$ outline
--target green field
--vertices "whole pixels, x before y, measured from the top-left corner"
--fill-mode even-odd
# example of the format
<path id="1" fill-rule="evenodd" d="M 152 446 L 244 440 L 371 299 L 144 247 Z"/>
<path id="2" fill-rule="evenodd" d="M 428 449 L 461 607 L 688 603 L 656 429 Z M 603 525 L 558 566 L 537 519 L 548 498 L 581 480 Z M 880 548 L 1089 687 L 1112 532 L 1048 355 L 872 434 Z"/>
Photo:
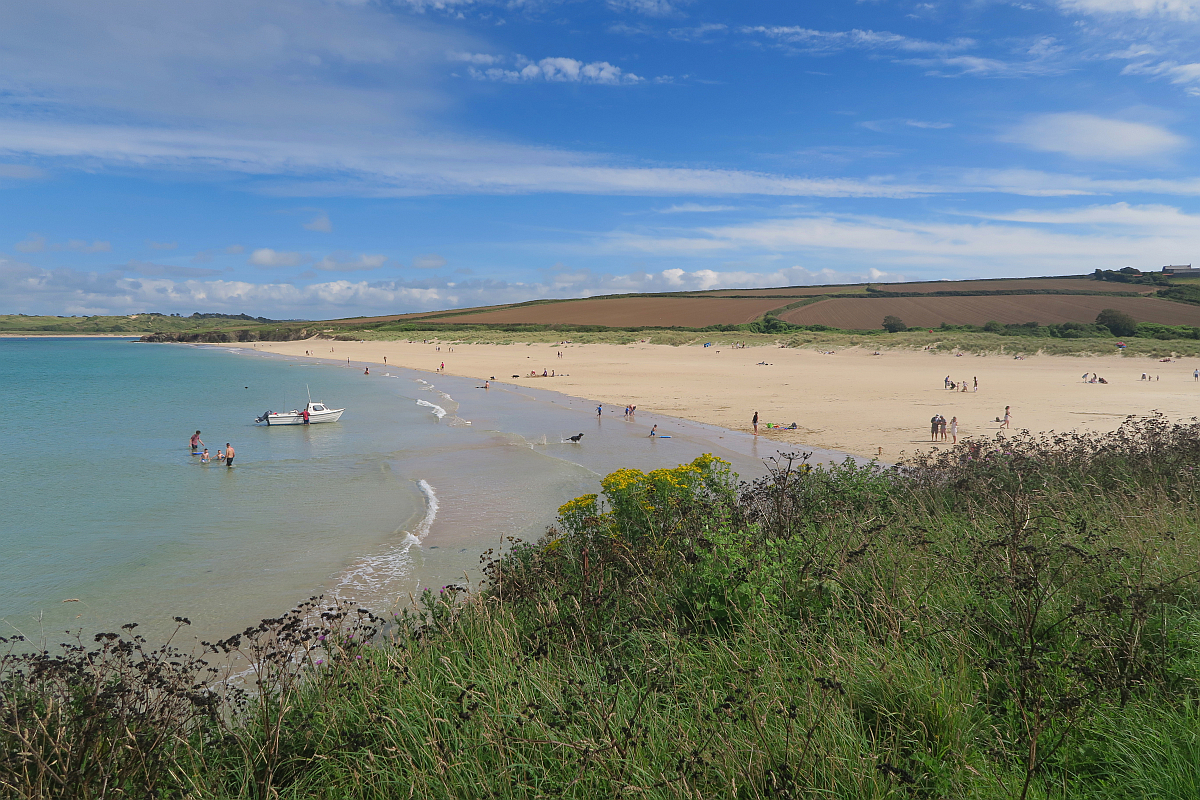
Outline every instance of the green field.
<path id="1" fill-rule="evenodd" d="M 184 317 L 159 314 L 136 314 L 116 316 L 48 316 L 0 315 L 0 333 L 16 334 L 61 335 L 125 334 L 132 335 L 161 332 L 186 332 L 202 330 L 225 330 L 233 328 L 256 327 L 270 321 L 241 317 L 219 317 L 215 315 Z"/>

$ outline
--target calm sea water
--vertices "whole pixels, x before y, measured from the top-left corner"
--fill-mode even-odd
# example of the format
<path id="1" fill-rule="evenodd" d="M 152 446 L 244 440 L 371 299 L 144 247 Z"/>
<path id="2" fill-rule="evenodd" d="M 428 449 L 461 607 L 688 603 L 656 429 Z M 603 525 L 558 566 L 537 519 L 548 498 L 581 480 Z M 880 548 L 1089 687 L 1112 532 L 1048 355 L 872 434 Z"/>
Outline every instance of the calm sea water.
<path id="1" fill-rule="evenodd" d="M 598 487 L 598 477 L 620 467 L 654 468 L 686 462 L 706 451 L 728 459 L 745 479 L 758 476 L 774 450 L 748 436 L 643 413 L 629 423 L 616 408 L 597 421 L 594 404 L 549 392 L 493 385 L 486 393 L 473 380 L 379 367 L 364 377 L 362 365 L 283 358 L 243 349 L 144 344 L 112 339 L 0 339 L 0 382 L 11 405 L 0 428 L 0 627 L 38 637 L 76 628 L 91 630 L 137 621 L 152 633 L 166 631 L 173 616 L 189 616 L 199 637 L 219 636 L 286 609 L 314 593 L 337 593 L 384 611 L 416 588 L 478 579 L 479 554 L 513 536 L 535 538 L 552 522 L 559 504 Z M 252 422 L 261 411 L 301 408 L 311 391 L 312 399 L 348 409 L 339 423 L 270 429 Z M 189 453 L 188 438 L 197 428 L 211 452 L 231 441 L 238 452 L 234 467 L 202 463 Z M 645 436 L 655 422 L 673 438 L 652 441 Z M 581 431 L 587 435 L 578 446 L 564 439 Z"/>

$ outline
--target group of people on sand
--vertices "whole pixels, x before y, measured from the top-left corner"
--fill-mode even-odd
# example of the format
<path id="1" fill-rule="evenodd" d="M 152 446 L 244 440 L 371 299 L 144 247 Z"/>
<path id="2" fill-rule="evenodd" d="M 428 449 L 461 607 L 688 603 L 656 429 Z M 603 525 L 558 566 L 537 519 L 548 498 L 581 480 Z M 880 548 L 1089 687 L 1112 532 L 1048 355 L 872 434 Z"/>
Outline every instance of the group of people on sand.
<path id="1" fill-rule="evenodd" d="M 1109 382 L 1104 378 L 1099 376 L 1095 373 L 1089 373 L 1091 374 L 1085 372 L 1082 377 L 1085 383 L 1095 383 L 1106 384 Z"/>
<path id="2" fill-rule="evenodd" d="M 636 405 L 626 405 L 624 412 L 624 417 L 627 422 L 633 419 L 636 411 Z"/>
<path id="3" fill-rule="evenodd" d="M 948 374 L 944 380 L 944 385 L 946 389 L 964 392 L 968 392 L 968 384 L 965 379 L 957 382 L 953 381 Z M 978 392 L 979 385 L 977 376 L 973 378 L 973 391 Z"/>
<path id="4" fill-rule="evenodd" d="M 948 423 L 944 416 L 939 413 L 931 417 L 931 441 L 948 440 L 948 436 L 952 438 L 952 444 L 957 444 L 957 436 L 958 422 L 956 416 L 952 417 Z"/>
<path id="5" fill-rule="evenodd" d="M 227 443 L 224 450 L 218 448 L 216 454 L 211 456 L 208 449 L 199 450 L 204 444 L 200 437 L 202 431 L 198 430 L 190 437 L 190 448 L 192 455 L 200 455 L 200 463 L 207 464 L 215 460 L 218 463 L 223 463 L 227 466 L 231 467 L 235 456 L 235 450 L 231 443 Z"/>

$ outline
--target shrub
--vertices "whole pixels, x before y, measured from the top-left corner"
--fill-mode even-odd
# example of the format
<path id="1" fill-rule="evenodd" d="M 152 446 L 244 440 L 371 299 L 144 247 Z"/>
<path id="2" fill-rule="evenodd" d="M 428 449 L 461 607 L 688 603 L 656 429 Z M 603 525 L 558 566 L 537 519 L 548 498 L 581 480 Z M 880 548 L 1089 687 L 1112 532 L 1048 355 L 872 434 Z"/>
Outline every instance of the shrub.
<path id="1" fill-rule="evenodd" d="M 881 326 L 886 330 L 891 333 L 901 332 L 907 330 L 906 324 L 898 317 L 891 315 L 886 315 Z"/>
<path id="2" fill-rule="evenodd" d="M 1106 327 L 1115 336 L 1134 336 L 1137 332 L 1137 323 L 1129 314 L 1113 309 L 1104 309 L 1097 315 L 1096 324 Z"/>

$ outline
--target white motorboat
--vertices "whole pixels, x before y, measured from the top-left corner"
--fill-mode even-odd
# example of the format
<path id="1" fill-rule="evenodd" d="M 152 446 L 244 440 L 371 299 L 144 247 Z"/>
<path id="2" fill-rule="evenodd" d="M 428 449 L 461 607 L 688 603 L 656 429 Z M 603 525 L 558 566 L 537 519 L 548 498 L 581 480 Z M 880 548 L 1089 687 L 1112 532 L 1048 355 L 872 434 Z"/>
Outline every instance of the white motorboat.
<path id="1" fill-rule="evenodd" d="M 330 409 L 323 403 L 310 401 L 302 411 L 279 412 L 267 411 L 255 419 L 256 423 L 265 423 L 269 426 L 284 425 L 297 425 L 336 422 L 340 417 L 345 409 Z"/>

